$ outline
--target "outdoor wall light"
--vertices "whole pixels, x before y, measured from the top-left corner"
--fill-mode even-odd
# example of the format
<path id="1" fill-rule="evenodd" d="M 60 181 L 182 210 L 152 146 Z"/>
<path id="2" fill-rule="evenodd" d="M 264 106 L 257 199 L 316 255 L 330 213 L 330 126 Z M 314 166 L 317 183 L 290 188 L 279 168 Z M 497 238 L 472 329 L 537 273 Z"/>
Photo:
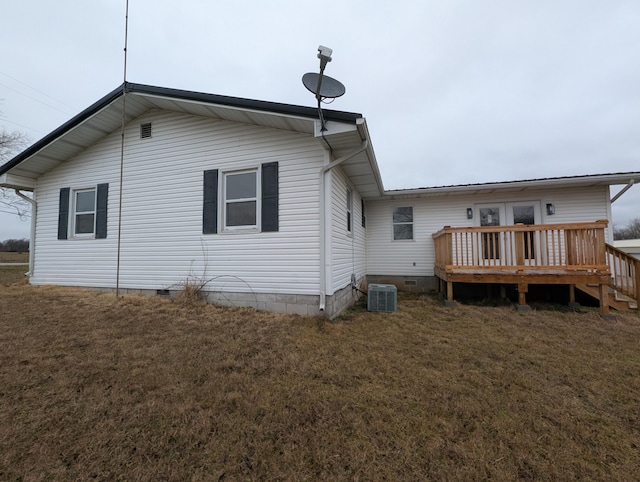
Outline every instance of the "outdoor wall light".
<path id="1" fill-rule="evenodd" d="M 547 203 L 546 206 L 546 213 L 549 215 L 554 215 L 555 213 L 555 207 L 553 204 L 549 203 Z"/>
<path id="2" fill-rule="evenodd" d="M 467 213 L 467 217 L 468 219 L 472 219 L 473 217 L 473 209 L 471 208 L 467 208 L 466 213 Z"/>

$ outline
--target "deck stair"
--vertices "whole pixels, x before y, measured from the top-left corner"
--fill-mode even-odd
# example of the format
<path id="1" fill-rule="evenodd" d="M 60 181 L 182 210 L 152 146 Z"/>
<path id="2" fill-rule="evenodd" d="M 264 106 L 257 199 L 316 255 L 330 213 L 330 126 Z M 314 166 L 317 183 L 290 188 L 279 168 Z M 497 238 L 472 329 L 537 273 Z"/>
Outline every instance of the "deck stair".
<path id="1" fill-rule="evenodd" d="M 606 248 L 607 262 L 611 271 L 611 279 L 609 285 L 609 304 L 619 311 L 637 311 L 640 298 L 640 260 L 606 243 Z M 585 293 L 596 298 L 599 298 L 599 292 L 598 285 L 586 284 L 576 284 L 575 287 Z"/>
<path id="2" fill-rule="evenodd" d="M 619 293 L 611 286 L 609 286 L 609 294 L 610 292 L 609 303 L 610 307 L 622 312 L 636 311 L 638 308 L 637 302 L 631 298 Z M 576 284 L 575 287 L 579 290 L 597 299 L 599 298 L 599 287 L 595 284 Z"/>

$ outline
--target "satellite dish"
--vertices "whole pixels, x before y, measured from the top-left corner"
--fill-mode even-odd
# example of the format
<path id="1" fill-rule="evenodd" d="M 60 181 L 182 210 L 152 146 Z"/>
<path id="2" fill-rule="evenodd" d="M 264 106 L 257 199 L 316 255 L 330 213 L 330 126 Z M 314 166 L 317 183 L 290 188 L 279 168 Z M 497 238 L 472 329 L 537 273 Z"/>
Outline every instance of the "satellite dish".
<path id="1" fill-rule="evenodd" d="M 345 94 L 346 90 L 344 85 L 337 80 L 325 75 L 316 73 L 307 73 L 302 76 L 302 81 L 304 85 L 308 90 L 316 95 L 316 97 L 325 98 L 336 98 Z"/>

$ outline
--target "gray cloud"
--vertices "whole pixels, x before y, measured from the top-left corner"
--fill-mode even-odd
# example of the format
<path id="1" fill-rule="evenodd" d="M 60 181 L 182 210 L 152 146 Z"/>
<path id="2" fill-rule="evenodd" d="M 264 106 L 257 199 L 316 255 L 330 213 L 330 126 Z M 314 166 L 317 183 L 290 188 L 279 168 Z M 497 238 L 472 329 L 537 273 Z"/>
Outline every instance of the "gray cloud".
<path id="1" fill-rule="evenodd" d="M 326 73 L 344 82 L 348 93 L 329 107 L 363 113 L 368 122 L 385 186 L 392 189 L 424 186 L 640 170 L 640 4 L 634 1 L 459 1 L 324 1 L 321 6 L 299 1 L 206 1 L 130 0 L 128 75 L 129 81 L 310 106 L 315 102 L 299 81 L 304 72 L 317 71 L 316 46 L 321 43 L 335 49 Z M 125 1 L 56 2 L 40 0 L 5 4 L 0 22 L 0 41 L 6 46 L 1 71 L 63 102 L 55 109 L 31 99 L 54 101 L 0 74 L 1 123 L 10 129 L 25 130 L 35 141 L 70 118 L 68 104 L 80 111 L 121 83 Z M 630 218 L 640 216 L 640 187 L 634 187 L 613 205 L 614 222 L 625 225 Z M 29 226 L 0 216 L 0 238 L 7 237 L 14 224 L 27 235 Z"/>

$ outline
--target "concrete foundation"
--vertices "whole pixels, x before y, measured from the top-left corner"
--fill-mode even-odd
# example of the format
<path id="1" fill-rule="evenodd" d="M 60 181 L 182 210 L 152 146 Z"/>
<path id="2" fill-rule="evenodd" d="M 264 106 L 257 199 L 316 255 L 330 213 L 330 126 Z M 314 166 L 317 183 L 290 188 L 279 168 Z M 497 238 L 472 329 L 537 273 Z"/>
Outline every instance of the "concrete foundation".
<path id="1" fill-rule="evenodd" d="M 357 293 L 350 285 L 325 298 L 325 311 L 319 311 L 320 295 L 283 294 L 267 293 L 251 293 L 208 291 L 203 291 L 202 296 L 205 301 L 217 306 L 238 307 L 247 307 L 262 311 L 266 311 L 287 314 L 296 314 L 308 316 L 322 316 L 332 319 L 338 316 L 342 310 L 352 305 L 357 299 Z M 171 299 L 175 298 L 180 294 L 180 289 L 164 289 L 160 290 L 121 288 L 119 293 L 149 296 L 156 296 Z M 115 292 L 114 289 L 105 288 L 98 291 Z"/>

